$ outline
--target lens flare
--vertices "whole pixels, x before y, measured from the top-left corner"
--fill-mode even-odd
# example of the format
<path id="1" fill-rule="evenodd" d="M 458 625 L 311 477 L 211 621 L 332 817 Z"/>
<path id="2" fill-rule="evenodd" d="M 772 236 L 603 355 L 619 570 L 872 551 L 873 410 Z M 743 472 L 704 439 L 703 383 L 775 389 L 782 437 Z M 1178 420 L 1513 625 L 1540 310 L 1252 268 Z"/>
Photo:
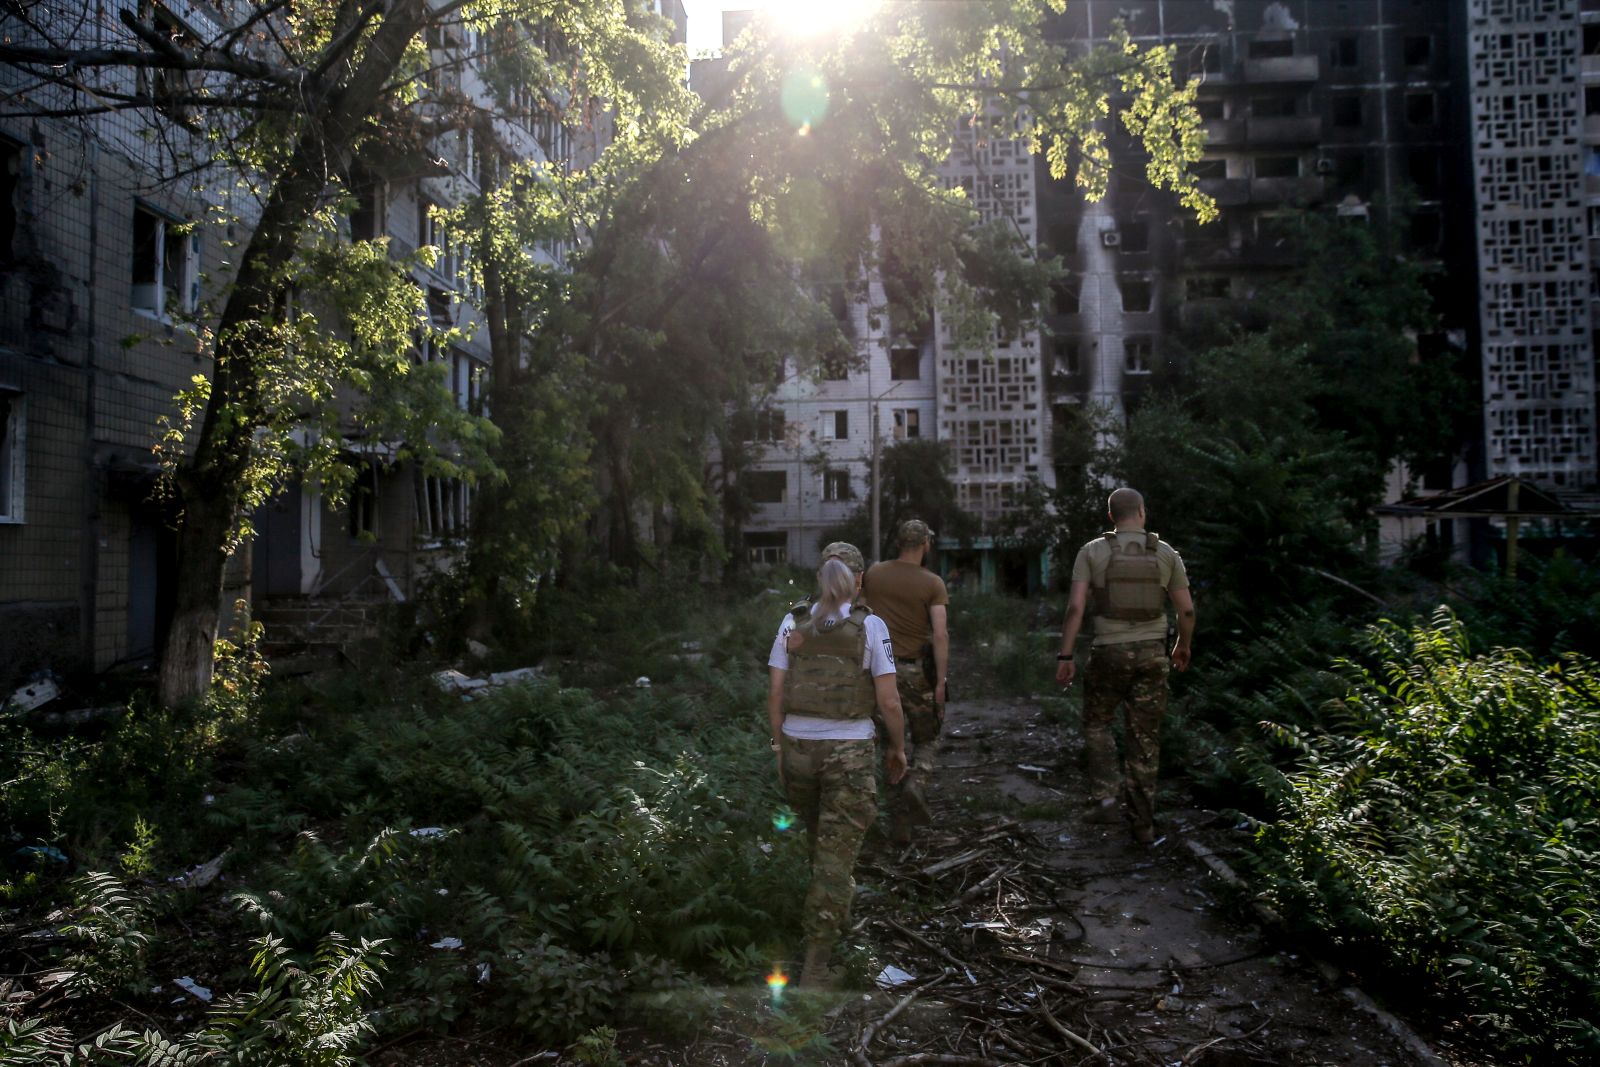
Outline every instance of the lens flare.
<path id="1" fill-rule="evenodd" d="M 789 979 L 781 970 L 775 967 L 766 980 L 771 994 L 774 999 L 780 998 L 788 983 Z"/>
<path id="2" fill-rule="evenodd" d="M 775 829 L 780 832 L 784 832 L 791 828 L 794 824 L 795 818 L 793 813 L 788 811 L 780 811 L 773 816 L 773 824 Z"/>

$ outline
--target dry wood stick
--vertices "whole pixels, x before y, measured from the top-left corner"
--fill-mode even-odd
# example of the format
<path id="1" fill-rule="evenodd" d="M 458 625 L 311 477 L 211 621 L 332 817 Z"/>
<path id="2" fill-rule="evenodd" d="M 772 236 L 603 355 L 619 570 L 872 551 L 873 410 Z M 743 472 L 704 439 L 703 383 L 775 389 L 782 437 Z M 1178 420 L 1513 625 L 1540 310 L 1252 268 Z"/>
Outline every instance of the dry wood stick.
<path id="1" fill-rule="evenodd" d="M 949 951 L 931 941 L 892 918 L 885 916 L 882 920 L 900 933 L 933 952 L 959 971 L 970 971 L 970 966 L 965 962 L 952 955 Z"/>
<path id="2" fill-rule="evenodd" d="M 1041 1011 L 1046 1022 L 1064 1038 L 1069 1043 L 1095 1055 L 1104 1056 L 1102 1050 L 1061 1024 L 1050 1011 L 1044 991 L 1040 989 L 1038 1003 Z"/>
<path id="3" fill-rule="evenodd" d="M 922 875 L 932 877 L 964 865 L 987 854 L 989 849 L 974 849 L 951 858 L 930 865 L 919 870 Z"/>
<path id="4" fill-rule="evenodd" d="M 941 975 L 922 985 L 905 996 L 883 1016 L 864 1030 L 859 1038 L 856 1056 L 858 1063 L 866 1061 L 865 1052 L 877 1035 L 878 1031 L 901 1013 L 925 991 L 946 980 L 953 972 L 946 969 Z"/>
<path id="5" fill-rule="evenodd" d="M 886 1061 L 879 1067 L 916 1067 L 927 1064 L 954 1065 L 965 1065 L 965 1067 L 1005 1067 L 1000 1061 L 990 1059 L 958 1054 L 934 1053 L 916 1053 Z"/>

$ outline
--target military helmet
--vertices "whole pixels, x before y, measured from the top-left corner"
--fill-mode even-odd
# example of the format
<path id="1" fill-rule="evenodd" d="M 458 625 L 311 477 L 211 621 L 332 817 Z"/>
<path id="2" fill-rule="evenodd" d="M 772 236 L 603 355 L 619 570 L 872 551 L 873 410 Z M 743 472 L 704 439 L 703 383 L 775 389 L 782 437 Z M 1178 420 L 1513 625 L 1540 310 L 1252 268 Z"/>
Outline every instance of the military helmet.
<path id="1" fill-rule="evenodd" d="M 830 558 L 837 558 L 857 574 L 863 573 L 866 568 L 863 555 L 857 547 L 847 542 L 832 542 L 822 550 L 822 560 L 825 561 Z"/>

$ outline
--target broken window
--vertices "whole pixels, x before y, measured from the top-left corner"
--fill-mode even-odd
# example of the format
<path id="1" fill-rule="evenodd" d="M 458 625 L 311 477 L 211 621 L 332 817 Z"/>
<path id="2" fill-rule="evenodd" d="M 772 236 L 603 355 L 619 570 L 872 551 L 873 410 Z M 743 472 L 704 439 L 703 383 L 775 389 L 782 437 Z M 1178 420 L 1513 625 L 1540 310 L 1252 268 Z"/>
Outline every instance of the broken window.
<path id="1" fill-rule="evenodd" d="M 747 559 L 750 563 L 763 564 L 779 564 L 787 562 L 787 549 L 788 535 L 786 531 L 744 531 L 744 545 Z"/>
<path id="2" fill-rule="evenodd" d="M 920 376 L 921 352 L 916 348 L 899 348 L 890 350 L 890 380 L 918 380 Z"/>
<path id="3" fill-rule="evenodd" d="M 25 397 L 18 391 L 0 388 L 0 523 L 21 523 L 24 518 L 25 444 Z"/>
<path id="4" fill-rule="evenodd" d="M 784 439 L 786 426 L 784 410 L 773 408 L 762 408 L 755 411 L 746 413 L 737 420 L 736 427 L 741 440 L 747 442 L 776 442 Z"/>
<path id="5" fill-rule="evenodd" d="M 441 288 L 434 286 L 428 286 L 426 296 L 426 301 L 430 320 L 435 327 L 446 330 L 452 326 L 453 320 L 451 294 Z"/>
<path id="6" fill-rule="evenodd" d="M 351 538 L 371 539 L 376 533 L 377 501 L 377 477 L 375 464 L 366 461 L 360 467 L 350 491 L 348 501 L 348 530 Z"/>
<path id="7" fill-rule="evenodd" d="M 741 477 L 741 483 L 745 486 L 750 502 L 760 504 L 785 502 L 787 486 L 787 473 L 781 470 L 755 470 L 745 472 Z"/>
<path id="8" fill-rule="evenodd" d="M 133 214 L 133 246 L 131 306 L 137 312 L 166 320 L 171 314 L 192 312 L 198 304 L 197 236 L 190 232 L 189 226 L 137 204 Z"/>
<path id="9" fill-rule="evenodd" d="M 840 440 L 848 439 L 849 433 L 849 427 L 848 410 L 821 411 L 820 422 L 820 435 L 823 439 Z"/>
<path id="10" fill-rule="evenodd" d="M 451 390 L 459 408 L 476 415 L 484 414 L 483 391 L 487 368 L 487 363 L 459 351 L 452 354 Z"/>
<path id="11" fill-rule="evenodd" d="M 1433 252 L 1438 250 L 1441 244 L 1443 228 L 1440 211 L 1423 209 L 1413 213 L 1410 219 L 1410 243 L 1414 250 L 1425 252 Z"/>
<path id="12" fill-rule="evenodd" d="M 1119 226 L 1120 241 L 1119 248 L 1122 253 L 1141 253 L 1149 251 L 1149 225 L 1145 219 L 1135 219 L 1122 222 Z"/>
<path id="13" fill-rule="evenodd" d="M 150 67 L 139 70 L 139 88 L 153 103 L 157 110 L 183 125 L 195 124 L 195 97 L 198 73 L 190 70 Z M 170 11 L 153 4 L 141 4 L 140 16 L 176 51 L 188 53 L 199 51 L 197 39 Z"/>
<path id="14" fill-rule="evenodd" d="M 1057 315 L 1078 313 L 1080 305 L 1080 284 L 1078 280 L 1062 277 L 1052 284 L 1052 312 Z"/>
<path id="15" fill-rule="evenodd" d="M 1403 62 L 1407 67 L 1420 67 L 1429 65 L 1432 61 L 1432 37 L 1427 35 L 1418 35 L 1404 37 L 1402 48 Z"/>
<path id="16" fill-rule="evenodd" d="M 1225 102 L 1219 98 L 1205 98 L 1196 100 L 1194 106 L 1197 113 L 1203 121 L 1219 121 L 1225 119 L 1226 115 Z"/>
<path id="17" fill-rule="evenodd" d="M 1153 363 L 1153 339 L 1146 337 L 1132 337 L 1124 339 L 1124 373 L 1132 375 L 1151 374 Z"/>
<path id="18" fill-rule="evenodd" d="M 1257 39 L 1249 42 L 1248 51 L 1249 58 L 1255 59 L 1284 58 L 1294 56 L 1294 47 L 1292 39 Z"/>
<path id="19" fill-rule="evenodd" d="M 1440 171 L 1441 154 L 1437 148 L 1420 148 L 1410 150 L 1407 157 L 1409 177 L 1420 195 L 1429 198 L 1437 197 L 1441 186 Z"/>
<path id="20" fill-rule="evenodd" d="M 459 538 L 467 532 L 470 516 L 472 487 L 461 479 L 423 474 L 419 469 L 415 481 L 415 515 L 417 535 L 425 543 L 436 544 L 447 539 Z"/>
<path id="21" fill-rule="evenodd" d="M 1352 36 L 1334 38 L 1330 45 L 1330 65 L 1335 68 L 1344 69 L 1352 69 L 1359 66 L 1359 39 Z"/>
<path id="22" fill-rule="evenodd" d="M 1153 289 L 1151 280 L 1148 276 L 1123 274 L 1119 278 L 1119 288 L 1121 292 L 1123 311 L 1128 312 L 1150 312 L 1153 296 Z"/>
<path id="23" fill-rule="evenodd" d="M 1421 126 L 1432 125 L 1436 120 L 1436 97 L 1432 92 L 1406 93 L 1405 100 L 1405 113 L 1408 124 Z"/>
<path id="24" fill-rule="evenodd" d="M 1362 99 L 1360 94 L 1352 93 L 1348 94 L 1337 94 L 1331 97 L 1330 107 L 1331 113 L 1331 123 L 1334 127 L 1348 129 L 1361 127 L 1363 114 Z"/>
<path id="25" fill-rule="evenodd" d="M 1600 23 L 1589 22 L 1583 25 L 1582 31 L 1583 37 L 1582 43 L 1584 55 L 1600 55 Z"/>
<path id="26" fill-rule="evenodd" d="M 19 213 L 18 198 L 24 158 L 21 146 L 0 137 L 0 267 L 12 263 L 16 259 L 15 242 Z"/>
<path id="27" fill-rule="evenodd" d="M 849 472 L 845 470 L 826 470 L 823 475 L 823 498 L 827 501 L 847 501 L 853 499 L 853 494 Z"/>
<path id="28" fill-rule="evenodd" d="M 1052 342 L 1052 351 L 1055 373 L 1070 376 L 1078 376 L 1081 372 L 1080 342 L 1074 338 L 1055 338 Z"/>
<path id="29" fill-rule="evenodd" d="M 1222 159 L 1203 159 L 1189 165 L 1189 171 L 1198 179 L 1223 179 L 1227 177 L 1226 161 Z"/>
<path id="30" fill-rule="evenodd" d="M 386 226 L 387 198 L 385 185 L 381 180 L 369 175 L 357 175 L 352 177 L 351 192 L 354 202 L 349 216 L 352 242 L 376 240 L 384 234 Z"/>
<path id="31" fill-rule="evenodd" d="M 920 437 L 920 410 L 913 408 L 893 409 L 893 437 L 897 440 L 916 438 Z"/>
<path id="32" fill-rule="evenodd" d="M 1220 74 L 1223 67 L 1221 45 L 1213 42 L 1194 45 L 1186 55 L 1186 64 L 1188 73 L 1191 77 L 1209 74 Z"/>
<path id="33" fill-rule="evenodd" d="M 1254 159 L 1254 174 L 1256 178 L 1291 178 L 1300 176 L 1300 159 L 1296 156 L 1265 156 Z"/>

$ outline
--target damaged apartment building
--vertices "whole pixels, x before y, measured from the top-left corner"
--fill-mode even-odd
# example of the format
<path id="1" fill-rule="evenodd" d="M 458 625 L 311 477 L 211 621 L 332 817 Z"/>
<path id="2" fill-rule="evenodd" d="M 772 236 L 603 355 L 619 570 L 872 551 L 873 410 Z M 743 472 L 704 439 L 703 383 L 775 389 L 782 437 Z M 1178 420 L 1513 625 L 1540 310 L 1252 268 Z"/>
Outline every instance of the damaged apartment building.
<path id="1" fill-rule="evenodd" d="M 246 238 L 252 208 L 229 173 L 162 181 L 173 161 L 209 152 L 200 124 L 159 105 L 164 86 L 193 74 L 135 74 L 118 70 L 102 77 L 149 80 L 159 106 L 76 115 L 0 118 L 0 684 L 47 669 L 66 675 L 150 667 L 162 646 L 176 564 L 172 520 L 160 490 L 155 446 L 180 390 L 208 371 L 204 314 L 226 281 L 229 257 Z M 472 488 L 461 480 L 429 476 L 396 458 L 393 442 L 356 442 L 347 458 L 359 471 L 347 505 L 334 507 L 315 484 L 291 484 L 253 516 L 257 535 L 234 553 L 223 599 L 244 598 L 267 625 L 269 640 L 335 642 L 340 628 L 365 625 L 371 606 L 410 597 L 419 579 L 451 562 L 467 529 Z M 468 136 L 450 133 L 431 146 L 427 159 L 398 158 L 350 177 L 357 204 L 339 226 L 353 240 L 387 237 L 393 257 L 409 259 L 420 245 L 441 249 L 433 264 L 412 269 L 436 325 L 467 327 L 476 314 L 458 274 L 461 256 L 444 241 L 437 212 L 475 191 L 488 154 Z M 546 108 L 500 109 L 497 152 L 559 161 L 583 150 Z M 486 331 L 468 332 L 448 347 L 420 344 L 412 359 L 445 364 L 442 377 L 462 408 L 481 407 L 488 358 Z M 423 75 L 423 96 L 444 86 L 489 99 L 479 66 L 482 41 L 465 30 L 429 34 L 434 68 Z M 171 1 L 144 9 L 177 42 L 215 40 L 230 6 Z M 117 10 L 55 6 L 58 28 L 79 42 L 118 39 Z M 23 88 L 35 106 L 52 92 L 10 66 L 0 66 L 0 89 L 9 98 Z M 554 244 L 536 254 L 558 260 L 564 251 Z"/>
<path id="2" fill-rule="evenodd" d="M 858 328 L 863 368 L 837 381 L 790 383 L 775 396 L 789 439 L 767 439 L 760 508 L 744 529 L 748 558 L 814 563 L 819 532 L 854 507 L 842 498 L 869 492 L 872 445 L 909 433 L 950 443 L 961 504 L 992 530 L 1027 477 L 1052 482 L 1052 440 L 1094 410 L 1125 419 L 1176 352 L 1175 338 L 1193 319 L 1246 300 L 1294 254 L 1281 223 L 1289 212 L 1320 209 L 1358 223 L 1395 222 L 1411 256 L 1433 262 L 1437 331 L 1417 339 L 1421 360 L 1455 349 L 1481 370 L 1483 428 L 1463 453 L 1394 477 L 1397 496 L 1408 481 L 1432 492 L 1507 474 L 1561 490 L 1594 489 L 1597 478 L 1593 323 L 1600 321 L 1591 245 L 1600 232 L 1600 0 L 1073 0 L 1048 31 L 1065 44 L 1105 43 L 1119 19 L 1140 46 L 1172 45 L 1178 74 L 1201 79 L 1197 103 L 1209 141 L 1196 170 L 1222 217 L 1203 227 L 1145 180 L 1135 143 L 1111 130 L 1115 159 L 1109 195 L 1092 204 L 1014 142 L 962 140 L 945 166 L 946 181 L 964 188 L 985 220 L 1008 219 L 1044 253 L 1062 257 L 1067 276 L 1043 311 L 1040 332 L 1000 339 L 993 358 L 952 349 L 939 328 L 915 354 Z M 980 537 L 975 565 L 983 583 L 1031 584 L 1048 573 L 1048 560 L 1002 562 Z M 825 440 L 831 462 L 821 471 L 803 462 L 817 437 Z M 1422 531 L 1387 519 L 1382 537 L 1395 543 Z"/>

